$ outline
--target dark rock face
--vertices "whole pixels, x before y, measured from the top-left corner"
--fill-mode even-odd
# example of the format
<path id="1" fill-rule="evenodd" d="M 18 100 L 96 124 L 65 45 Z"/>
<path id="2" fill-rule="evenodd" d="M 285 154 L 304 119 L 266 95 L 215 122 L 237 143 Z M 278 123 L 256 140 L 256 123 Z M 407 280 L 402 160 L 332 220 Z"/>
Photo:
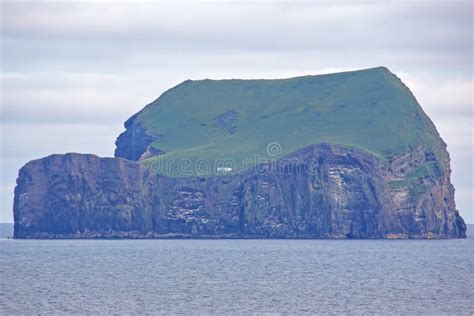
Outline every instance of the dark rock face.
<path id="1" fill-rule="evenodd" d="M 156 137 L 151 135 L 136 119 L 136 114 L 126 121 L 124 125 L 126 129 L 126 131 L 119 135 L 116 141 L 115 157 L 120 157 L 136 161 L 143 157 L 141 155 L 145 155 L 144 159 L 151 155 L 157 155 L 156 150 L 149 146 L 156 140 Z"/>
<path id="2" fill-rule="evenodd" d="M 205 178 L 198 177 L 174 178 L 154 174 L 138 163 L 119 158 L 100 158 L 96 156 L 75 154 L 55 155 L 29 162 L 21 169 L 15 190 L 14 213 L 16 238 L 155 238 L 180 237 L 207 238 L 452 238 L 465 237 L 466 226 L 455 208 L 453 187 L 450 183 L 450 169 L 445 169 L 421 146 L 410 152 L 387 161 L 382 161 L 364 151 L 339 145 L 320 144 L 304 148 L 279 161 L 260 164 L 242 174 Z"/>

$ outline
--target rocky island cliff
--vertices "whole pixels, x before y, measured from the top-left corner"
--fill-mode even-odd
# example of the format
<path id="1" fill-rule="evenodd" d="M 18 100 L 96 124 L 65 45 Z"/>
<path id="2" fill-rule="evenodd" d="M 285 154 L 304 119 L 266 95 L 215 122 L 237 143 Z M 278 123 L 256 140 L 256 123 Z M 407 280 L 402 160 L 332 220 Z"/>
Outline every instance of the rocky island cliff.
<path id="1" fill-rule="evenodd" d="M 53 155 L 27 163 L 20 171 L 15 190 L 14 213 L 16 238 L 454 238 L 465 237 L 466 227 L 455 206 L 454 189 L 450 182 L 449 156 L 444 142 L 407 87 L 384 67 L 358 71 L 278 80 L 213 80 L 187 81 L 169 90 L 125 123 L 126 131 L 117 138 L 116 158 L 102 158 L 88 154 Z"/>

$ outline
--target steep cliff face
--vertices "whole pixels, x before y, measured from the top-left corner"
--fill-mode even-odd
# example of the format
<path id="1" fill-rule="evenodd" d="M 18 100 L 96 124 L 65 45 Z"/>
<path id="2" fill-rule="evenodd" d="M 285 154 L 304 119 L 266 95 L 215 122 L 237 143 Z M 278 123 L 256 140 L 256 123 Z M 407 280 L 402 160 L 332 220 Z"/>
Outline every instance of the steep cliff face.
<path id="1" fill-rule="evenodd" d="M 453 188 L 449 182 L 450 170 L 444 167 L 422 146 L 389 160 L 382 160 L 364 151 L 352 147 L 330 144 L 318 144 L 303 148 L 280 160 L 262 163 L 241 173 L 219 177 L 169 177 L 152 173 L 149 168 L 138 163 L 118 158 L 100 158 L 96 156 L 75 154 L 55 155 L 29 162 L 20 171 L 14 200 L 15 238 L 111 238 L 115 237 L 146 238 L 184 237 L 209 238 L 225 237 L 258 238 L 446 238 L 465 237 L 466 226 L 455 209 Z"/>
<path id="2" fill-rule="evenodd" d="M 126 129 L 116 140 L 116 144 L 115 157 L 125 158 L 131 160 L 139 160 L 143 158 L 147 158 L 149 156 L 155 156 L 162 152 L 154 150 L 150 145 L 160 137 L 152 135 L 137 119 L 137 115 L 134 115 L 126 121 L 124 125 Z"/>

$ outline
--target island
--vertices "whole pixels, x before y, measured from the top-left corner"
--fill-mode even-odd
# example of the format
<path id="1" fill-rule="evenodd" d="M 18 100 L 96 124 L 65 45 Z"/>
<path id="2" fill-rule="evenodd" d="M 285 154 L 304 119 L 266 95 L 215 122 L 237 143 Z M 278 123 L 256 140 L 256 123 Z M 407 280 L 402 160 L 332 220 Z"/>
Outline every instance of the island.
<path id="1" fill-rule="evenodd" d="M 115 158 L 103 158 L 90 154 L 56 154 L 29 162 L 20 169 L 14 199 L 14 238 L 357 238 L 361 239 L 396 238 L 466 238 L 466 226 L 455 205 L 453 187 L 450 181 L 450 159 L 444 143 L 434 125 L 405 84 L 384 66 L 363 70 L 286 79 L 228 80 L 187 80 L 167 91 L 125 122 L 125 131 L 116 139 Z"/>

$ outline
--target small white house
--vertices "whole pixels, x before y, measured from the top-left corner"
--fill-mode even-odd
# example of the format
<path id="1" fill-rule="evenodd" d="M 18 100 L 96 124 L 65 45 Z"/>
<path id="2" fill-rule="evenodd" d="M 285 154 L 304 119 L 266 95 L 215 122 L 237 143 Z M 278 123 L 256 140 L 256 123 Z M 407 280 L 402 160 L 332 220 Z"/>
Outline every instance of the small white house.
<path id="1" fill-rule="evenodd" d="M 218 167 L 217 170 L 219 172 L 225 172 L 223 173 L 231 172 L 233 169 L 229 167 Z"/>

